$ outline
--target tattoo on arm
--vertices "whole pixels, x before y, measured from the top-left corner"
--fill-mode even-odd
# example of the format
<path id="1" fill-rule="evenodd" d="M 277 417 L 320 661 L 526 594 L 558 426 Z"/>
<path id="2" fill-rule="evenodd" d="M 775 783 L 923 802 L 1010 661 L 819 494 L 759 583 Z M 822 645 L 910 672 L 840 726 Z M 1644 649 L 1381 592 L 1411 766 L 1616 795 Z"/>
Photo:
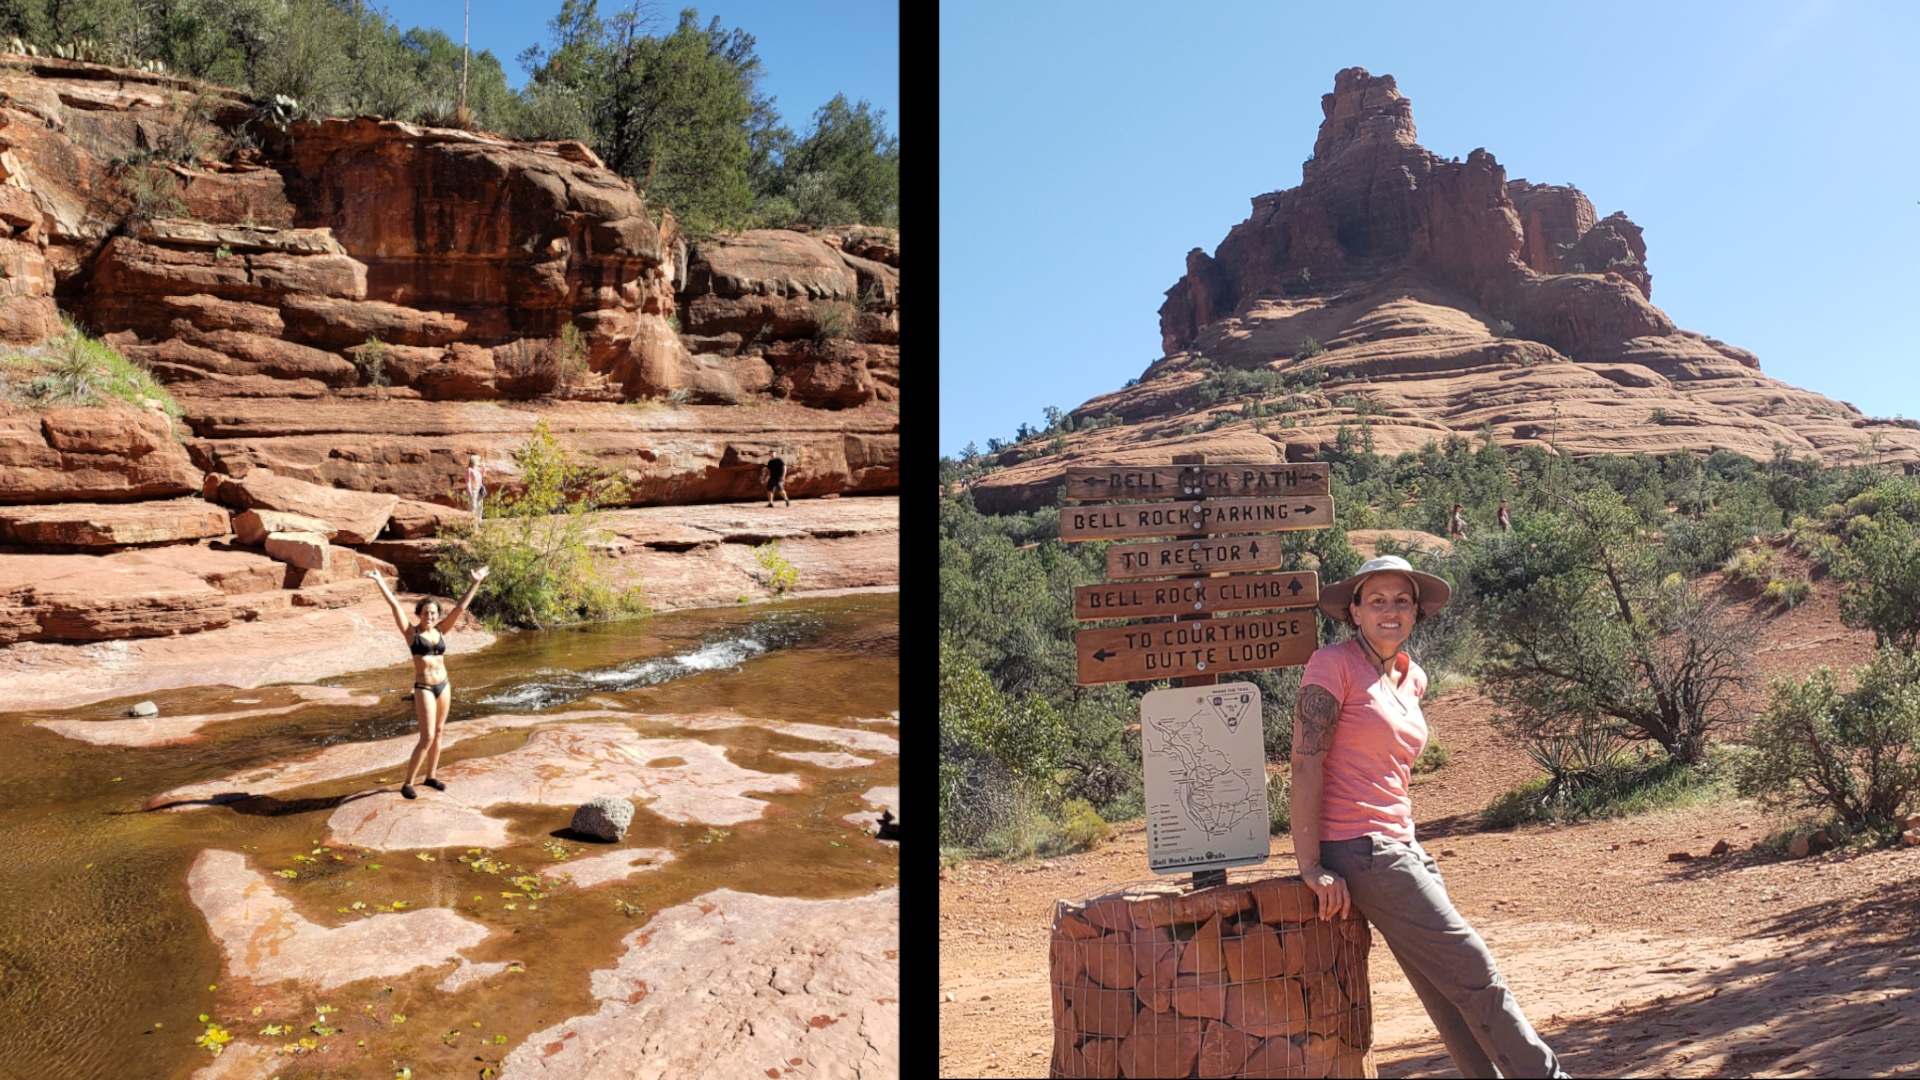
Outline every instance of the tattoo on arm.
<path id="1" fill-rule="evenodd" d="M 1295 752 L 1310 757 L 1319 755 L 1331 749 L 1335 727 L 1339 721 L 1340 703 L 1326 688 L 1318 685 L 1309 685 L 1302 688 L 1297 700 L 1295 723 Z"/>

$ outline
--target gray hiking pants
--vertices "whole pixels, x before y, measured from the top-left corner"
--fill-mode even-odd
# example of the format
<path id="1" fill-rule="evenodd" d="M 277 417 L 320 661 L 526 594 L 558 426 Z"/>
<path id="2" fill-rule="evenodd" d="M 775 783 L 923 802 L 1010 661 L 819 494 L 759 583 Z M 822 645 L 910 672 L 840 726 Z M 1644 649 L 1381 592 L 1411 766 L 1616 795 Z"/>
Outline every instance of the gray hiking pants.
<path id="1" fill-rule="evenodd" d="M 1354 905 L 1380 932 L 1436 1026 L 1442 1040 L 1462 1077 L 1565 1077 L 1557 1058 L 1532 1029 L 1507 987 L 1482 939 L 1465 921 L 1447 897 L 1435 861 L 1420 847 L 1372 835 L 1349 840 L 1321 842 L 1321 863 L 1345 878 Z"/>

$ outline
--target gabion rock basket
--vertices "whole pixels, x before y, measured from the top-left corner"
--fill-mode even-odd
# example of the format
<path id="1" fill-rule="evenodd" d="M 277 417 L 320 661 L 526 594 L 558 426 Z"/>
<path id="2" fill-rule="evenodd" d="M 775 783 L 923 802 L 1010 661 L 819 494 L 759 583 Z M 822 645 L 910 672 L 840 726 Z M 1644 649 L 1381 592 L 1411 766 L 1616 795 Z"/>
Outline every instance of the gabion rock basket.
<path id="1" fill-rule="evenodd" d="M 1256 870 L 1230 876 L 1227 884 L 1194 891 L 1167 879 L 1131 884 L 1097 896 L 1056 902 L 1050 957 L 1054 1036 L 1052 1077 L 1375 1077 L 1367 958 L 1371 939 L 1368 924 L 1356 915 L 1328 923 L 1317 918 L 1315 894 L 1298 878 Z"/>

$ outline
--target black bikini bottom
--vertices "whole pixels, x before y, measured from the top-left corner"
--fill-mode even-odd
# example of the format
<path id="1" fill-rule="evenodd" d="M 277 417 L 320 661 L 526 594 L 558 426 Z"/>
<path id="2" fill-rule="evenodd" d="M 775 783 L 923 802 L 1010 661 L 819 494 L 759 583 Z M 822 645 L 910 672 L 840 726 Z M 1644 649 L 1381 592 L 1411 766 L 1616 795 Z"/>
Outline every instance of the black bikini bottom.
<path id="1" fill-rule="evenodd" d="M 414 686 L 417 690 L 426 690 L 432 695 L 437 697 L 443 693 L 450 692 L 449 688 L 450 680 L 443 680 L 437 684 L 430 686 L 425 684 L 415 683 Z"/>

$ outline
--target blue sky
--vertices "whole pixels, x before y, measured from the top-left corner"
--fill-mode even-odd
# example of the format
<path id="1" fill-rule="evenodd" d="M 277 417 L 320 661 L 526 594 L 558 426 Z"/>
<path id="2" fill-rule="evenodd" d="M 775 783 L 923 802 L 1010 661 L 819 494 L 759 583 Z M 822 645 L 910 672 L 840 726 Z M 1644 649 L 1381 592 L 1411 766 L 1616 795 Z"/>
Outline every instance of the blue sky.
<path id="1" fill-rule="evenodd" d="M 1911 117 L 1912 74 L 1920 51 L 1920 5 L 1820 0 L 1566 4 L 1034 4 L 980 1 L 941 7 L 940 445 L 944 454 L 1042 420 L 1043 406 L 1070 408 L 1124 383 L 1160 355 L 1157 311 L 1193 246 L 1212 252 L 1260 193 L 1298 186 L 1336 70 L 1353 65 L 1397 78 L 1427 150 L 1452 158 L 1485 146 L 1514 178 L 1579 186 L 1602 216 L 1622 210 L 1645 230 L 1654 301 L 1680 325 L 1757 352 L 1766 375 L 1852 403 L 1870 415 L 1920 417 L 1920 346 L 1899 312 L 1914 310 L 1920 243 L 1920 146 Z"/>
<path id="2" fill-rule="evenodd" d="M 899 13 L 895 3 L 872 0 L 838 0 L 832 3 L 780 3 L 773 0 L 741 0 L 716 6 L 697 5 L 703 27 L 717 14 L 726 30 L 743 29 L 756 38 L 756 52 L 766 73 L 761 88 L 774 97 L 784 122 L 799 135 L 810 128 L 813 112 L 841 92 L 853 103 L 864 98 L 885 111 L 887 131 L 898 135 Z M 510 85 L 519 88 L 527 77 L 515 59 L 531 44 L 549 45 L 547 22 L 560 10 L 560 0 L 472 0 L 471 45 L 475 52 L 490 49 L 501 63 Z M 403 30 L 416 26 L 438 27 L 456 42 L 462 39 L 462 0 L 399 0 L 384 5 L 390 19 Z M 683 4 L 663 3 L 658 8 L 663 33 L 672 30 Z M 603 18 L 624 6 L 619 0 L 600 0 L 599 9 Z"/>

